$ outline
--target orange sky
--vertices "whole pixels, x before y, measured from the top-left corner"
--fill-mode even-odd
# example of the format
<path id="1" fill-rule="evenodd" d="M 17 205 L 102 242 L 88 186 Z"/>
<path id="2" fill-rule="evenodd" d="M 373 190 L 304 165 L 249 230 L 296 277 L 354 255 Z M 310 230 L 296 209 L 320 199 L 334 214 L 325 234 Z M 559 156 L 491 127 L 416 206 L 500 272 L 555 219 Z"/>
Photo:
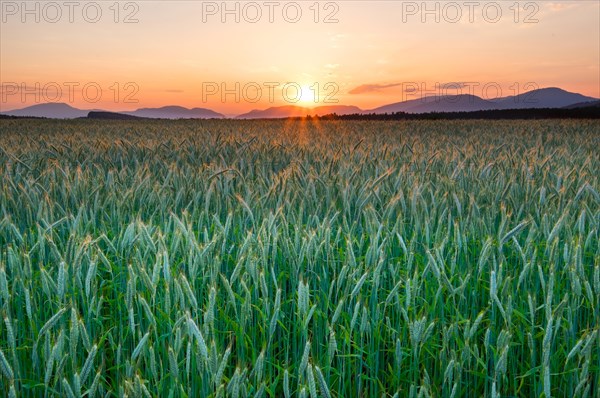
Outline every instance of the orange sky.
<path id="1" fill-rule="evenodd" d="M 24 10 L 21 1 L 1 1 L 0 53 L 1 110 L 9 110 L 51 100 L 86 109 L 126 110 L 175 104 L 190 107 L 205 107 L 230 115 L 271 106 L 294 104 L 297 86 L 303 89 L 296 105 L 309 106 L 322 105 L 327 94 L 340 104 L 355 105 L 365 109 L 413 98 L 407 92 L 415 83 L 433 90 L 436 83 L 469 82 L 473 94 L 489 98 L 494 98 L 498 87 L 505 96 L 535 88 L 553 86 L 600 98 L 600 1 L 566 1 L 519 2 L 518 16 L 513 7 L 514 1 L 480 1 L 470 8 L 465 1 L 427 2 L 428 14 L 423 12 L 421 1 L 354 1 L 320 2 L 316 8 L 313 1 L 281 2 L 226 2 L 231 14 L 224 13 L 222 2 L 180 1 L 154 1 L 120 2 L 117 9 L 113 1 L 81 2 L 72 10 L 58 0 L 58 8 L 48 7 L 42 2 L 29 2 Z M 319 103 L 315 105 L 310 87 L 319 91 Z M 123 23 L 128 16 L 136 23 Z M 223 87 L 230 92 L 221 96 Z"/>

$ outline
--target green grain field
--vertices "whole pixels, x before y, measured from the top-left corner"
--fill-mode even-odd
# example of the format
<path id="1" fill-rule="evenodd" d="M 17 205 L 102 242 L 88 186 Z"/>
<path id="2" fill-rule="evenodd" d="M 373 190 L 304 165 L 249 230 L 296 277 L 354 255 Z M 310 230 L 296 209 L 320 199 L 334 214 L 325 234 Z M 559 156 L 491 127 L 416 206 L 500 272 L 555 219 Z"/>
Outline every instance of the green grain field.
<path id="1" fill-rule="evenodd" d="M 600 127 L 597 121 L 416 121 L 412 122 L 334 121 L 103 121 L 1 120 L 0 133 L 0 395 L 12 397 L 502 397 L 600 397 Z"/>

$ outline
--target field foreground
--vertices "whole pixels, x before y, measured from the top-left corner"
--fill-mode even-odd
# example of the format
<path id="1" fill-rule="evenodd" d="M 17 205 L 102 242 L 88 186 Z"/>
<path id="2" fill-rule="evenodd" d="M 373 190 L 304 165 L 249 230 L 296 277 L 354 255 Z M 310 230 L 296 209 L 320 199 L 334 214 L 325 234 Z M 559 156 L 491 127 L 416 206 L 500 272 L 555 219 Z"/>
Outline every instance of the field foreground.
<path id="1" fill-rule="evenodd" d="M 458 121 L 372 122 L 326 121 L 101 121 L 1 120 L 0 129 L 0 395 L 26 397 L 143 397 L 463 397 L 600 397 L 600 128 L 597 121 Z"/>

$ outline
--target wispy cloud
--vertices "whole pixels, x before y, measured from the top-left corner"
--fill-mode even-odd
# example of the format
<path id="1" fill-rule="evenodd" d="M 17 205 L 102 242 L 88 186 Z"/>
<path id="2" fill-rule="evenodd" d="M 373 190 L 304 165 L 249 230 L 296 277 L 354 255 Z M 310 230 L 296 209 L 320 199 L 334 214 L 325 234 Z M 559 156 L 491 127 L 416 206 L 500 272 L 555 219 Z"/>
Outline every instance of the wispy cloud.
<path id="1" fill-rule="evenodd" d="M 367 84 L 361 85 L 349 91 L 349 94 L 362 94 L 372 92 L 376 92 L 380 91 L 384 89 L 399 86 L 403 84 L 401 83 L 394 83 L 390 84 L 384 84 L 386 85 L 378 84 Z"/>

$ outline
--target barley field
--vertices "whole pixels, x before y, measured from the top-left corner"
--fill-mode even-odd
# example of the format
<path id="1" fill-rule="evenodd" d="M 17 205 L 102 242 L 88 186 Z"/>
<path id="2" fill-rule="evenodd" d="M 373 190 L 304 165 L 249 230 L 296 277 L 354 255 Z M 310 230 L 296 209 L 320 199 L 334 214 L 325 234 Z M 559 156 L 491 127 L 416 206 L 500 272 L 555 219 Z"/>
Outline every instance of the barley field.
<path id="1" fill-rule="evenodd" d="M 0 133 L 0 395 L 12 397 L 506 397 L 600 397 L 600 127 L 596 121 L 424 121 L 404 122 L 342 121 L 103 121 L 1 120 Z"/>

